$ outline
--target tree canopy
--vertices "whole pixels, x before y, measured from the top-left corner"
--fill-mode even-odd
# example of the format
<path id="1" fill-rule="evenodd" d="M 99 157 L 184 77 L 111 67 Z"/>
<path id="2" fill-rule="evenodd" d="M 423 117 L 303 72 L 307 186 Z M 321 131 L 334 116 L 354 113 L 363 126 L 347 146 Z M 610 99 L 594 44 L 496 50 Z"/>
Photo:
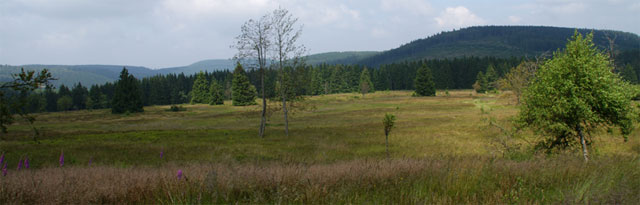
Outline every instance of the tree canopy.
<path id="1" fill-rule="evenodd" d="M 632 129 L 635 111 L 631 104 L 632 93 L 628 83 L 612 72 L 613 68 L 607 55 L 603 54 L 594 47 L 592 33 L 584 36 L 576 32 L 567 44 L 565 50 L 554 53 L 554 57 L 541 65 L 534 80 L 523 94 L 523 99 L 518 118 L 519 126 L 532 128 L 538 133 L 549 137 L 538 145 L 546 149 L 565 148 L 575 144 L 581 144 L 585 160 L 588 160 L 587 146 L 591 140 L 589 136 L 597 129 L 603 127 L 619 127 L 625 139 Z"/>

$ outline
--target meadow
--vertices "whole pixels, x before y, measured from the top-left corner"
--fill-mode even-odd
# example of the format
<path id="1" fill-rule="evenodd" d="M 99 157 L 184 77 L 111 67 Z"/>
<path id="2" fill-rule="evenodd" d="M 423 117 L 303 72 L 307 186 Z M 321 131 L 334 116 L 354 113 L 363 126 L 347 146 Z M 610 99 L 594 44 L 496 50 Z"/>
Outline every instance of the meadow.
<path id="1" fill-rule="evenodd" d="M 7 163 L 7 175 L 0 177 L 0 203 L 226 203 L 230 202 L 253 203 L 613 203 L 634 204 L 640 200 L 640 132 L 634 131 L 626 143 L 617 131 L 593 133 L 591 151 L 592 161 L 584 163 L 577 149 L 551 154 L 533 151 L 533 147 L 540 138 L 527 131 L 510 137 L 498 127 L 509 129 L 511 117 L 517 114 L 515 100 L 510 93 L 479 95 L 470 90 L 438 91 L 437 97 L 411 97 L 410 91 L 381 91 L 363 96 L 355 93 L 307 97 L 304 102 L 297 104 L 290 118 L 290 135 L 285 137 L 283 119 L 277 103 L 270 104 L 270 114 L 265 138 L 258 137 L 259 106 L 235 107 L 228 101 L 222 106 L 184 105 L 186 112 L 168 112 L 169 106 L 145 107 L 145 113 L 114 115 L 108 110 L 91 110 L 36 114 L 36 126 L 41 133 L 34 142 L 30 127 L 23 123 L 10 126 L 9 134 L 3 134 L 0 149 Z M 382 118 L 386 112 L 397 116 L 396 126 L 390 134 L 390 158 L 386 154 Z M 29 158 L 30 168 L 17 170 L 19 159 Z M 64 165 L 60 167 L 59 156 L 64 152 Z M 179 169 L 183 176 L 176 176 Z"/>

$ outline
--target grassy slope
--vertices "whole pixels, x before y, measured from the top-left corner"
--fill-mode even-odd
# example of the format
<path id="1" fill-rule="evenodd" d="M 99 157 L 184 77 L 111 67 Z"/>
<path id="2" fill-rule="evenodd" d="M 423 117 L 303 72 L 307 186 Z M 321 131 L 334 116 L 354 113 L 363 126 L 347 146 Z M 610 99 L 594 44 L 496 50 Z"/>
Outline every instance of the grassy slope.
<path id="1" fill-rule="evenodd" d="M 276 111 L 270 118 L 266 138 L 258 139 L 259 107 L 232 107 L 228 101 L 225 106 L 187 105 L 187 112 L 165 112 L 166 106 L 146 107 L 146 113 L 127 116 L 113 115 L 104 110 L 40 114 L 36 125 L 44 132 L 38 145 L 29 139 L 28 126 L 14 125 L 0 147 L 6 155 L 13 179 L 0 182 L 0 201 L 28 201 L 28 197 L 44 200 L 74 200 L 68 196 L 46 196 L 24 190 L 49 189 L 62 183 L 68 193 L 93 187 L 82 182 L 47 181 L 35 187 L 16 184 L 53 173 L 83 180 L 98 178 L 95 183 L 123 188 L 117 193 L 95 191 L 96 197 L 87 197 L 86 202 L 105 200 L 109 202 L 154 202 L 158 200 L 171 202 L 226 201 L 265 202 L 361 202 L 374 201 L 435 202 L 484 202 L 493 203 L 530 202 L 578 202 L 584 200 L 606 202 L 632 202 L 640 190 L 638 158 L 640 151 L 638 132 L 633 133 L 628 143 L 622 143 L 622 138 L 602 132 L 595 135 L 594 161 L 585 168 L 576 150 L 558 157 L 547 158 L 526 152 L 530 145 L 522 140 L 508 141 L 512 144 L 521 144 L 522 149 L 505 153 L 499 144 L 499 131 L 482 120 L 493 117 L 502 124 L 517 111 L 506 96 L 475 96 L 469 91 L 453 91 L 449 97 L 411 98 L 409 92 L 378 92 L 362 98 L 357 94 L 344 94 L 313 97 L 305 102 L 306 111 L 296 111 L 291 117 L 289 137 L 284 136 L 281 113 Z M 394 113 L 399 120 L 390 137 L 392 160 L 381 162 L 385 157 L 384 137 L 381 120 L 384 113 Z M 18 156 L 29 155 L 31 166 L 39 169 L 29 172 L 14 172 Z M 176 180 L 172 176 L 177 169 L 183 169 L 193 178 L 187 184 Z M 64 149 L 65 165 L 71 167 L 60 171 L 57 167 L 59 154 Z M 138 181 L 119 185 L 108 180 L 115 173 L 124 180 Z M 212 183 L 207 181 L 213 169 L 217 175 Z M 91 158 L 93 168 L 87 168 L 87 163 Z M 209 190 L 207 186 L 215 186 L 217 191 Z M 127 198 L 138 193 L 141 198 Z M 308 183 L 299 184 L 301 179 L 306 179 Z M 164 159 L 158 156 L 164 150 Z"/>

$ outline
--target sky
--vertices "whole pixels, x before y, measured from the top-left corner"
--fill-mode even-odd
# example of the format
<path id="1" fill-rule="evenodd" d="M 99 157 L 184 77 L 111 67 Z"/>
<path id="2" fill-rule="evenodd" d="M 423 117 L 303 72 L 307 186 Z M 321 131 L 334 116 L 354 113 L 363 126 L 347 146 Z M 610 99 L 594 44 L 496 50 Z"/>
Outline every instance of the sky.
<path id="1" fill-rule="evenodd" d="M 335 51 L 381 51 L 391 49 L 418 39 L 434 35 L 444 31 L 479 25 L 535 25 L 618 30 L 640 34 L 640 0 L 504 0 L 488 1 L 382 0 L 149 0 L 0 0 L 0 64 L 18 65 L 31 64 L 106 64 L 144 66 L 152 68 L 161 68 L 187 65 L 204 59 L 229 59 L 238 51 L 230 47 L 240 33 L 240 26 L 249 19 L 257 19 L 279 7 L 289 10 L 298 20 L 303 32 L 298 43 L 305 45 L 310 54 Z"/>

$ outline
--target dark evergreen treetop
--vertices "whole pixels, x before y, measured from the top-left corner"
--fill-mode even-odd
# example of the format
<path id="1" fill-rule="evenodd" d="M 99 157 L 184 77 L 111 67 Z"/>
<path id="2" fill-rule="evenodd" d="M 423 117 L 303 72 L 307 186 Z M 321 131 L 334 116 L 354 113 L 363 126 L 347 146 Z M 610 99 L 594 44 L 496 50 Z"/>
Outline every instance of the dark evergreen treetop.
<path id="1" fill-rule="evenodd" d="M 115 87 L 114 94 L 112 102 L 112 113 L 116 114 L 128 112 L 131 113 L 139 112 L 143 112 L 143 105 L 141 97 L 141 93 L 137 79 L 133 75 L 129 74 L 126 68 L 123 69 L 120 75 L 120 80 L 116 82 Z"/>
<path id="2" fill-rule="evenodd" d="M 423 64 L 423 65 L 417 72 L 416 77 L 414 81 L 415 87 L 415 91 L 417 96 L 435 96 L 436 92 L 435 85 L 431 71 L 427 66 Z"/>
<path id="3" fill-rule="evenodd" d="M 210 105 L 220 105 L 224 104 L 224 91 L 222 87 L 217 81 L 215 78 L 211 80 L 211 81 L 209 90 L 211 98 L 210 99 Z"/>
<path id="4" fill-rule="evenodd" d="M 196 79 L 193 85 L 191 93 L 191 104 L 205 103 L 209 103 L 211 101 L 211 97 L 209 89 L 209 83 L 205 76 L 206 75 L 202 72 L 201 72 L 196 75 Z"/>
<path id="5" fill-rule="evenodd" d="M 241 64 L 238 63 L 235 69 L 233 74 L 232 89 L 232 105 L 237 106 L 255 105 L 256 91 L 255 87 L 250 83 L 243 68 Z"/>

